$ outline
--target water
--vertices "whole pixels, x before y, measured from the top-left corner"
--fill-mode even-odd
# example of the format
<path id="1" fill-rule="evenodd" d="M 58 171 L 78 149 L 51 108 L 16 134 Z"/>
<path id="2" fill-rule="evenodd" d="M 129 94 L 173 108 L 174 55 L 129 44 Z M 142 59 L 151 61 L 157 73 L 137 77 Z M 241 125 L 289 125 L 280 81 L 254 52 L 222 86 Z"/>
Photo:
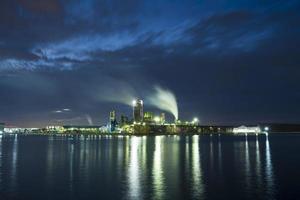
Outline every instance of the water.
<path id="1" fill-rule="evenodd" d="M 35 200 L 48 199 L 173 199 L 299 199 L 300 195 L 300 135 L 273 135 L 256 137 L 208 136 L 168 136 L 134 137 L 84 137 L 78 138 L 46 136 L 12 136 L 0 136 L 0 199 L 31 199 Z"/>

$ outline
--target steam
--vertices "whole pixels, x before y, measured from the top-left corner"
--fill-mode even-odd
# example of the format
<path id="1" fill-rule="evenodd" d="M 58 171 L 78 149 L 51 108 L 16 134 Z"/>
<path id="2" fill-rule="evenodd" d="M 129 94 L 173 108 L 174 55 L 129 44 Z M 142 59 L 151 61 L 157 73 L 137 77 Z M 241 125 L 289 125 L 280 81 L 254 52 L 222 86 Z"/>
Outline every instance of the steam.
<path id="1" fill-rule="evenodd" d="M 162 88 L 158 86 L 156 86 L 155 89 L 155 93 L 148 97 L 147 99 L 150 104 L 162 110 L 169 112 L 174 115 L 175 120 L 179 119 L 178 118 L 178 107 L 175 95 L 170 91 Z"/>
<path id="2" fill-rule="evenodd" d="M 126 105 L 132 106 L 132 101 L 138 97 L 144 95 L 136 95 L 139 93 L 136 89 L 126 82 L 114 79 L 109 79 L 110 85 L 102 85 L 97 91 L 96 100 L 101 101 L 119 103 Z M 149 91 L 146 86 L 143 88 L 142 93 L 147 94 L 146 102 L 155 107 L 162 110 L 171 113 L 174 117 L 176 121 L 178 118 L 178 108 L 176 98 L 174 94 L 170 90 L 164 89 L 159 86 L 155 86 L 153 91 Z"/>
<path id="3" fill-rule="evenodd" d="M 89 124 L 89 125 L 93 125 L 93 121 L 90 115 L 86 114 L 85 117 L 87 120 Z"/>
<path id="4" fill-rule="evenodd" d="M 118 81 L 113 79 L 113 84 L 109 85 L 105 85 L 100 88 L 100 92 L 96 95 L 97 100 L 108 102 L 112 102 L 119 103 L 131 106 L 132 102 L 132 100 L 136 98 L 136 92 L 134 88 L 132 87 L 127 83 L 122 81 Z"/>

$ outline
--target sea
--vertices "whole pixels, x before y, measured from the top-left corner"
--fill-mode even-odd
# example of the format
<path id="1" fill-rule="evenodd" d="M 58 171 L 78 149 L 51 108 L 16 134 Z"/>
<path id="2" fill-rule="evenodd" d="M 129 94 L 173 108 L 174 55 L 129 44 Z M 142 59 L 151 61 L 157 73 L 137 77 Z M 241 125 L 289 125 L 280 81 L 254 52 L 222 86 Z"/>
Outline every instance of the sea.
<path id="1" fill-rule="evenodd" d="M 73 199 L 77 200 L 90 199 L 151 199 L 155 200 L 164 199 L 176 200 L 181 199 L 269 199 L 300 199 L 300 134 L 274 134 L 254 136 L 203 135 L 187 135 L 181 136 L 175 135 L 139 136 L 53 136 L 31 135 L 0 135 L 0 200 L 62 200 Z"/>

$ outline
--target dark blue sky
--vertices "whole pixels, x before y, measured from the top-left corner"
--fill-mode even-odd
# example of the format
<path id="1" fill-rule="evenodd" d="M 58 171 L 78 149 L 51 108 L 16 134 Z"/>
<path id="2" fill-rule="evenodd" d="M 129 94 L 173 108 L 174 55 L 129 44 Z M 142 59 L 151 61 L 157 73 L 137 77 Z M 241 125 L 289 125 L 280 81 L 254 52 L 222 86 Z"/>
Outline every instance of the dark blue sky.
<path id="1" fill-rule="evenodd" d="M 268 122 L 281 122 L 300 123 L 300 22 L 299 1 L 239 0 L 147 0 L 143 1 L 133 0 L 39 0 L 0 0 L 0 120 L 10 125 L 23 126 L 43 126 L 49 124 L 87 124 L 90 119 L 96 124 L 105 124 L 108 118 L 108 112 L 112 109 L 116 109 L 118 113 L 131 114 L 131 108 L 124 104 L 118 103 L 136 96 L 145 99 L 145 109 L 160 112 L 148 105 L 146 97 L 152 94 L 154 87 L 158 85 L 173 92 L 176 96 L 179 108 L 179 118 L 189 120 L 196 116 L 205 124 L 222 124 Z"/>

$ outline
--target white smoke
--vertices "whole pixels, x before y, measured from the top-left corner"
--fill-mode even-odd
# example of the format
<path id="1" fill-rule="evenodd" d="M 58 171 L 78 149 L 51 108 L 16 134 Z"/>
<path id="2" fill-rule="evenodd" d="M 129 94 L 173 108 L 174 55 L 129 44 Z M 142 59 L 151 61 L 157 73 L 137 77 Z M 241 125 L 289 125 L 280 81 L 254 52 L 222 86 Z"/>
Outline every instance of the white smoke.
<path id="1" fill-rule="evenodd" d="M 147 101 L 152 105 L 162 110 L 169 112 L 174 115 L 175 120 L 179 119 L 178 118 L 178 107 L 175 95 L 170 91 L 162 88 L 158 86 L 156 86 L 155 89 L 155 93 L 150 96 L 148 96 Z"/>
<path id="2" fill-rule="evenodd" d="M 112 84 L 108 85 L 105 85 L 100 88 L 99 92 L 96 97 L 98 101 L 99 100 L 102 101 L 119 103 L 132 106 L 132 101 L 137 97 L 136 92 L 134 88 L 132 87 L 127 83 L 122 81 L 118 81 L 113 79 L 114 80 Z"/>
<path id="3" fill-rule="evenodd" d="M 133 101 L 139 96 L 144 96 L 142 95 L 137 95 L 138 93 L 133 87 L 126 82 L 114 80 L 112 84 L 103 86 L 103 84 L 101 88 L 97 94 L 96 99 L 102 101 L 119 103 L 131 106 Z M 147 88 L 143 88 L 143 93 L 149 94 L 146 99 L 146 101 L 153 106 L 160 109 L 170 113 L 174 116 L 175 120 L 179 119 L 178 118 L 178 108 L 176 98 L 174 94 L 170 90 L 164 89 L 159 86 L 155 86 L 154 91 L 150 92 Z"/>
<path id="4" fill-rule="evenodd" d="M 85 117 L 89 124 L 89 125 L 93 125 L 93 121 L 90 115 L 86 114 Z"/>

